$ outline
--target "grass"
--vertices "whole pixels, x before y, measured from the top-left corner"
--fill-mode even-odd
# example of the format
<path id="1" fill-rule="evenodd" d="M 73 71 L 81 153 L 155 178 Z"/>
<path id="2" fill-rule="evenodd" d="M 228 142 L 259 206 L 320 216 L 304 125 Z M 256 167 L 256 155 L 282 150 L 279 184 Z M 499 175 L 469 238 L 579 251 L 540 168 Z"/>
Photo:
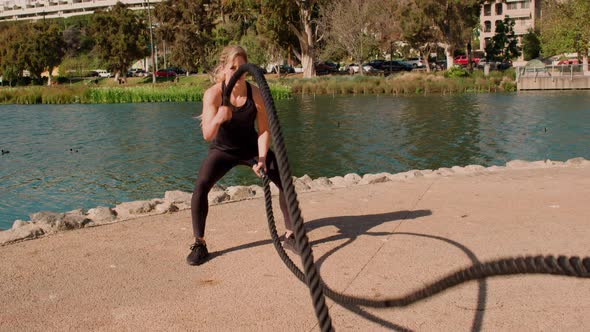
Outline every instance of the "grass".
<path id="1" fill-rule="evenodd" d="M 268 75 L 267 79 L 274 100 L 291 98 L 293 94 L 336 95 L 404 95 L 495 92 L 504 91 L 516 91 L 515 75 L 513 69 L 502 72 L 493 71 L 486 78 L 480 70 L 465 74 L 459 70 L 440 73 L 413 72 L 401 73 L 385 77 L 376 76 L 346 75 L 324 76 L 304 79 L 297 75 L 284 76 Z M 151 77 L 139 78 L 128 78 L 127 84 L 120 84 L 112 79 L 85 79 L 71 80 L 60 78 L 61 84 L 49 87 L 42 86 L 8 87 L 0 87 L 0 104 L 58 104 L 81 103 L 130 103 L 153 102 L 196 102 L 201 101 L 205 90 L 212 84 L 208 75 L 180 76 L 177 81 L 160 77 L 154 85 Z"/>

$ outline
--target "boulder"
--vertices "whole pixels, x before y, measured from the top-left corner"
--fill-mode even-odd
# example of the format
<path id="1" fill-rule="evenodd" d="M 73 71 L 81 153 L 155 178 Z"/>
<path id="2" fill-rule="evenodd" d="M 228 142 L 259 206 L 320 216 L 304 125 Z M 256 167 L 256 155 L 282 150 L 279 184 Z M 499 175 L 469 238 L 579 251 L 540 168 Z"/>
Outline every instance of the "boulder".
<path id="1" fill-rule="evenodd" d="M 387 175 L 386 175 L 382 173 L 378 174 L 365 174 L 362 178 L 358 183 L 359 185 L 372 184 L 385 182 L 390 181 L 390 180 Z"/>
<path id="2" fill-rule="evenodd" d="M 113 222 L 117 216 L 117 212 L 112 209 L 108 207 L 99 206 L 95 208 L 89 209 L 87 215 L 88 219 L 92 220 L 92 223 L 97 224 L 101 224 Z"/>
<path id="3" fill-rule="evenodd" d="M 21 220 L 15 220 L 13 223 L 12 228 L 10 229 L 15 229 L 28 225 L 29 223 L 25 221 Z"/>
<path id="4" fill-rule="evenodd" d="M 189 193 L 181 191 L 175 190 L 177 191 L 166 191 L 165 193 L 164 200 L 171 203 L 181 203 L 190 204 L 192 196 L 192 193 Z"/>
<path id="5" fill-rule="evenodd" d="M 332 184 L 333 187 L 340 188 L 347 187 L 347 183 L 344 178 L 345 177 L 340 176 L 337 176 L 329 178 L 329 180 Z"/>
<path id="6" fill-rule="evenodd" d="M 332 186 L 332 182 L 326 177 L 319 177 L 321 178 L 314 179 L 310 184 L 311 189 L 313 190 L 317 190 L 319 191 L 328 189 Z"/>
<path id="7" fill-rule="evenodd" d="M 2 245 L 22 240 L 33 239 L 41 236 L 46 233 L 41 226 L 33 223 L 29 223 L 18 228 L 0 232 L 0 245 Z"/>
<path id="8" fill-rule="evenodd" d="M 231 200 L 235 201 L 242 200 L 254 197 L 257 194 L 249 188 L 251 187 L 245 186 L 231 186 L 233 187 L 229 187 L 226 191 L 229 196 Z"/>
<path id="9" fill-rule="evenodd" d="M 353 173 L 349 173 L 344 176 L 344 180 L 345 180 L 348 186 L 356 184 L 363 178 L 357 174 Z"/>

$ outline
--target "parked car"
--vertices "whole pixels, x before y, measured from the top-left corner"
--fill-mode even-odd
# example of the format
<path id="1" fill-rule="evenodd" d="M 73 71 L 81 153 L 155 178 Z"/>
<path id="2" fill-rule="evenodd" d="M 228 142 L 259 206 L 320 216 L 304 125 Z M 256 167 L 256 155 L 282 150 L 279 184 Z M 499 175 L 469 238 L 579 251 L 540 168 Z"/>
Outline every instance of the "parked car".
<path id="1" fill-rule="evenodd" d="M 389 61 L 385 61 L 382 65 L 381 70 L 383 70 L 386 76 L 391 74 L 395 72 L 406 71 L 410 71 L 414 68 L 412 66 L 402 61 L 398 60 L 393 60 Z"/>
<path id="2" fill-rule="evenodd" d="M 360 65 L 355 63 L 353 63 L 343 67 L 343 71 L 345 71 L 352 75 L 360 72 Z M 368 73 L 376 71 L 373 67 L 366 63 L 362 65 L 363 71 L 363 72 Z"/>
<path id="3" fill-rule="evenodd" d="M 92 75 L 92 76 L 96 75 L 95 77 L 109 78 L 112 77 L 112 74 L 106 70 L 102 69 L 96 69 Z M 97 74 L 94 74 L 95 73 Z"/>
<path id="4" fill-rule="evenodd" d="M 182 75 L 186 74 L 186 70 L 182 68 L 175 66 L 171 66 L 164 69 L 166 70 L 175 72 L 178 75 Z"/>
<path id="5" fill-rule="evenodd" d="M 579 63 L 578 59 L 563 59 L 558 62 L 557 65 L 575 65 L 579 64 Z"/>
<path id="6" fill-rule="evenodd" d="M 166 69 L 162 69 L 155 72 L 155 76 L 158 77 L 173 77 L 177 76 L 177 73 L 174 71 Z"/>
<path id="7" fill-rule="evenodd" d="M 129 69 L 126 76 L 129 77 L 143 77 L 147 75 L 147 72 L 144 70 L 140 68 L 132 68 L 130 69 Z"/>
<path id="8" fill-rule="evenodd" d="M 456 56 L 454 59 L 454 64 L 459 65 L 464 67 L 468 66 L 469 62 L 468 56 L 466 55 L 459 55 L 461 56 Z M 481 59 L 482 58 L 472 56 L 471 61 L 471 63 L 474 65 L 472 66 L 477 66 Z"/>
<path id="9" fill-rule="evenodd" d="M 277 68 L 278 66 L 278 71 L 283 74 L 291 73 L 295 73 L 295 69 L 291 66 L 287 65 L 281 65 L 277 66 L 271 66 L 270 69 L 269 73 L 277 73 Z"/>
<path id="10" fill-rule="evenodd" d="M 414 58 L 409 58 L 403 62 L 412 65 L 413 68 L 423 68 L 426 66 L 425 63 L 421 57 L 412 57 Z"/>
<path id="11" fill-rule="evenodd" d="M 497 70 L 504 70 L 508 69 L 512 67 L 512 62 L 511 60 L 508 60 L 504 61 L 496 63 L 496 66 Z"/>
<path id="12" fill-rule="evenodd" d="M 367 63 L 369 65 L 375 69 L 379 69 L 378 70 L 382 69 L 382 64 L 386 62 L 386 60 L 378 59 L 374 59 L 376 60 L 372 60 Z"/>
<path id="13" fill-rule="evenodd" d="M 325 62 L 320 62 L 315 64 L 315 68 L 317 76 L 318 75 L 322 75 L 334 73 L 338 72 L 337 65 L 333 63 L 328 61 L 323 61 Z"/>

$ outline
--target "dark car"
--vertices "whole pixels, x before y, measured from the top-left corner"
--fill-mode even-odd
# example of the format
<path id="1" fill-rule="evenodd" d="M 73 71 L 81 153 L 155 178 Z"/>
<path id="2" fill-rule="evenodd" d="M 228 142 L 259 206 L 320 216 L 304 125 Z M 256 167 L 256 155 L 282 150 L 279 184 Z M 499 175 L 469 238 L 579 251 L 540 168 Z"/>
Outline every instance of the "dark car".
<path id="1" fill-rule="evenodd" d="M 316 64 L 315 65 L 316 74 L 319 75 L 324 75 L 338 72 L 338 66 L 335 64 L 331 62 L 327 61 L 323 62 L 320 62 Z"/>
<path id="2" fill-rule="evenodd" d="M 498 61 L 496 68 L 499 70 L 504 70 L 508 69 L 512 67 L 512 61 L 508 60 L 505 61 L 499 62 Z"/>
<path id="3" fill-rule="evenodd" d="M 279 68 L 280 73 L 284 74 L 291 73 L 295 73 L 295 69 L 291 66 L 287 65 L 280 65 Z M 273 66 L 271 72 L 272 73 L 277 73 L 277 66 Z"/>
<path id="4" fill-rule="evenodd" d="M 166 69 L 162 69 L 164 70 L 159 70 L 155 72 L 155 76 L 158 77 L 173 77 L 177 76 L 177 73 L 174 71 Z"/>
<path id="5" fill-rule="evenodd" d="M 382 70 L 382 67 L 386 60 L 379 59 L 376 59 L 369 61 L 367 64 L 374 68 L 375 69 Z"/>
<path id="6" fill-rule="evenodd" d="M 169 66 L 171 67 L 166 68 L 166 70 L 175 72 L 175 73 L 179 75 L 183 75 L 186 74 L 186 70 L 182 68 L 174 66 Z"/>
<path id="7" fill-rule="evenodd" d="M 389 61 L 385 61 L 382 65 L 380 69 L 383 70 L 385 75 L 387 75 L 391 74 L 395 72 L 406 71 L 410 71 L 413 69 L 412 65 L 406 63 L 402 61 L 396 60 L 393 60 Z"/>

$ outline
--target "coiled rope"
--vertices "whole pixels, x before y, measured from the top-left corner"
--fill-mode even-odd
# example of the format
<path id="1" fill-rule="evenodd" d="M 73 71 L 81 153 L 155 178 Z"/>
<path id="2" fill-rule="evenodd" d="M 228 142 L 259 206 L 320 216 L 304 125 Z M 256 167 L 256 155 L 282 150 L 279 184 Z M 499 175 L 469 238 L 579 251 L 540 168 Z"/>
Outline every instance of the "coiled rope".
<path id="1" fill-rule="evenodd" d="M 380 308 L 399 307 L 407 306 L 421 300 L 442 292 L 447 289 L 468 281 L 496 276 L 522 274 L 547 274 L 583 278 L 590 278 L 590 257 L 580 258 L 576 256 L 525 256 L 502 258 L 476 264 L 449 274 L 432 283 L 410 293 L 399 297 L 379 300 L 351 296 L 334 291 L 323 282 L 315 266 L 313 255 L 306 232 L 304 228 L 299 204 L 293 183 L 286 150 L 274 104 L 267 82 L 261 69 L 253 64 L 244 64 L 239 67 L 230 80 L 224 93 L 223 100 L 223 105 L 230 105 L 229 96 L 235 84 L 240 77 L 247 72 L 251 74 L 258 85 L 263 98 L 267 115 L 282 184 L 287 203 L 289 214 L 293 222 L 296 244 L 299 250 L 305 272 L 301 271 L 289 257 L 282 247 L 276 228 L 272 206 L 272 199 L 268 177 L 263 176 L 263 183 L 265 198 L 265 204 L 269 229 L 274 246 L 283 262 L 299 280 L 307 284 L 309 288 L 318 322 L 322 331 L 333 331 L 332 323 L 325 300 L 324 294 L 336 302 L 346 304 Z"/>

